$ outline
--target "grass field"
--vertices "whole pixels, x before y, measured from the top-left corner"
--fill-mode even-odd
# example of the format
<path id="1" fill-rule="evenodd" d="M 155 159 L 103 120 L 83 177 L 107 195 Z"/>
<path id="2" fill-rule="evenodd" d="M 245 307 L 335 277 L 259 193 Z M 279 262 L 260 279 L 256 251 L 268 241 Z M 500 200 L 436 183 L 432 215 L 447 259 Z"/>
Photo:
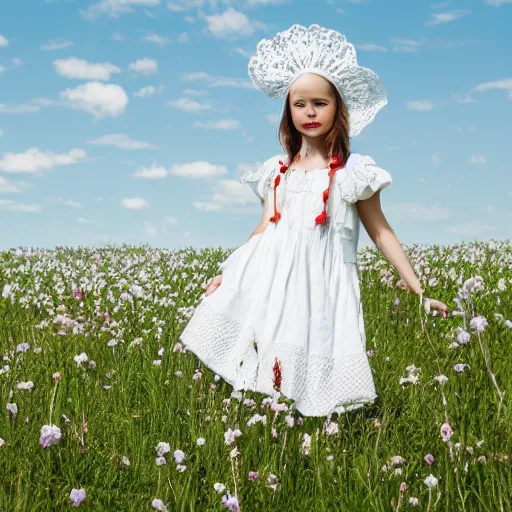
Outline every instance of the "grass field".
<path id="1" fill-rule="evenodd" d="M 77 508 L 94 511 L 339 511 L 510 511 L 512 500 L 512 243 L 495 241 L 446 247 L 416 246 L 406 249 L 428 296 L 446 302 L 451 313 L 444 319 L 419 307 L 418 297 L 400 288 L 396 272 L 377 250 L 364 249 L 359 254 L 368 353 L 379 397 L 373 405 L 330 419 L 300 417 L 291 404 L 283 405 L 252 392 L 237 393 L 178 344 L 178 336 L 202 296 L 201 282 L 216 274 L 216 264 L 228 255 L 221 249 L 168 251 L 143 247 L 59 248 L 53 251 L 18 249 L 0 253 L 0 505 L 0 511 L 62 511 Z"/>

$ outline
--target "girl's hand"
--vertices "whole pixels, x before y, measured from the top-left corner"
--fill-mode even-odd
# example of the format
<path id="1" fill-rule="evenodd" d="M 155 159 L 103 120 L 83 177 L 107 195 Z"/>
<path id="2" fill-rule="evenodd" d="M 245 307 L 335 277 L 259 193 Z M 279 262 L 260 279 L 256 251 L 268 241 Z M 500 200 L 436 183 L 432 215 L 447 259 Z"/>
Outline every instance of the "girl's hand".
<path id="1" fill-rule="evenodd" d="M 222 282 L 222 274 L 220 274 L 210 279 L 201 285 L 206 291 L 205 292 L 205 296 L 211 295 L 221 284 Z"/>
<path id="2" fill-rule="evenodd" d="M 423 297 L 423 299 L 425 307 L 428 313 L 430 310 L 435 310 L 439 311 L 442 317 L 446 318 L 448 310 L 448 307 L 443 303 L 437 300 Z"/>

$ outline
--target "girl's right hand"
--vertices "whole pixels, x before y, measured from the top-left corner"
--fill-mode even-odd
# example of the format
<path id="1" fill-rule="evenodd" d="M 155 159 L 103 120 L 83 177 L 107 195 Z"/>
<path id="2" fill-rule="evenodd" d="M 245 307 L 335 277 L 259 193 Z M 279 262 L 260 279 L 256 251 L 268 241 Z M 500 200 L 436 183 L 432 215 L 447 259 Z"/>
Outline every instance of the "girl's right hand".
<path id="1" fill-rule="evenodd" d="M 206 290 L 205 292 L 205 296 L 211 295 L 221 284 L 222 282 L 222 274 L 220 274 L 212 278 L 207 281 L 201 286 Z"/>

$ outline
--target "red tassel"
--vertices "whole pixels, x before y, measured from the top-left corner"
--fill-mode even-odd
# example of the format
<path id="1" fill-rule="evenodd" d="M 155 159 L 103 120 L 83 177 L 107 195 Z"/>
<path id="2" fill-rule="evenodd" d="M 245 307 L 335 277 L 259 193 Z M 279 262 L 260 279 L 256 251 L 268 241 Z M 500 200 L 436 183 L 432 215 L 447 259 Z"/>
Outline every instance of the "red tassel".
<path id="1" fill-rule="evenodd" d="M 281 215 L 277 210 L 276 205 L 276 189 L 277 187 L 280 183 L 281 177 L 279 173 L 275 178 L 274 183 L 274 215 L 268 219 L 271 222 L 276 222 L 280 219 Z M 281 161 L 279 161 L 280 166 L 280 172 L 283 173 L 288 169 L 288 165 L 285 164 Z"/>
<path id="2" fill-rule="evenodd" d="M 328 188 L 323 191 L 323 197 L 324 208 L 321 214 L 316 217 L 315 222 L 317 224 L 321 224 L 325 223 L 327 219 L 326 206 L 328 199 L 331 185 L 334 174 L 338 169 L 344 167 L 340 164 L 341 160 L 339 156 L 333 156 L 329 164 L 330 170 L 328 174 L 329 176 L 329 183 Z"/>
<path id="3" fill-rule="evenodd" d="M 326 217 L 327 218 L 325 209 L 323 210 L 321 214 L 316 217 L 315 222 L 317 224 L 322 224 L 326 221 Z"/>
<path id="4" fill-rule="evenodd" d="M 274 382 L 274 386 L 273 386 L 276 391 L 280 391 L 280 388 L 282 379 L 281 368 L 281 364 L 277 358 L 275 358 L 275 362 L 273 367 L 274 379 L 273 377 Z"/>

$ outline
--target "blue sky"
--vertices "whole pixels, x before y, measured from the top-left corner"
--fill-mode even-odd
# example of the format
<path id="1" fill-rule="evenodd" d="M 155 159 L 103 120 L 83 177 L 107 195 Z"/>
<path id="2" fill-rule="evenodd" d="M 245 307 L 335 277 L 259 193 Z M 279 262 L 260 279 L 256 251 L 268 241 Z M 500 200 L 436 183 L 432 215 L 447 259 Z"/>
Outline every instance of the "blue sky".
<path id="1" fill-rule="evenodd" d="M 239 176 L 280 151 L 275 128 L 283 99 L 273 101 L 253 87 L 247 73 L 248 60 L 255 51 L 257 42 L 297 23 L 306 26 L 315 23 L 343 32 L 357 50 L 359 64 L 377 72 L 387 90 L 389 103 L 352 143 L 352 151 L 370 155 L 378 165 L 392 173 L 394 184 L 381 193 L 384 213 L 402 243 L 452 244 L 471 240 L 512 239 L 512 166 L 509 152 L 512 129 L 512 34 L 512 0 L 428 1 L 325 0 L 32 0 L 2 2 L 0 9 L 0 249 L 22 246 L 46 247 L 129 243 L 176 249 L 180 247 L 235 247 L 244 243 L 259 221 L 261 207 L 252 190 L 239 184 Z M 362 228 L 359 247 L 371 242 Z"/>

